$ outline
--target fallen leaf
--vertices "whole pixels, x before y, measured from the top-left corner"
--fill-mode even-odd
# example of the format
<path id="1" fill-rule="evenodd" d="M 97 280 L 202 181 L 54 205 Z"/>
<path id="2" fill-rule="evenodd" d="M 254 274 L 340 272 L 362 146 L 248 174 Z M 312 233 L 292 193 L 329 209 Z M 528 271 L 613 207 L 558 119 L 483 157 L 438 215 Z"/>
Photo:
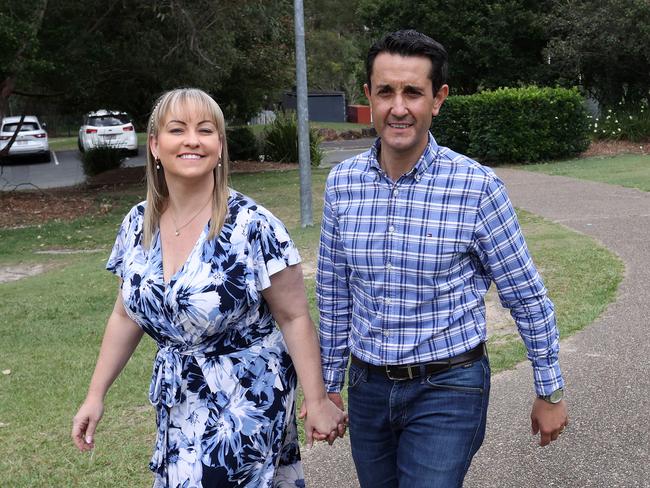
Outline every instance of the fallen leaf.
<path id="1" fill-rule="evenodd" d="M 10 369 L 6 369 L 2 371 L 2 374 L 7 375 L 11 374 L 11 370 Z"/>

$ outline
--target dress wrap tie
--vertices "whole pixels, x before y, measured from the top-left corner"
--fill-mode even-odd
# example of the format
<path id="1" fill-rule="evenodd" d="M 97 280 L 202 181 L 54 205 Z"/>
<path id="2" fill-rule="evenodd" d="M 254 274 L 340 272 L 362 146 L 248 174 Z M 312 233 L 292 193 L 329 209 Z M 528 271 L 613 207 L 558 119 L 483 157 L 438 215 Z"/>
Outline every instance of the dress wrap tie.
<path id="1" fill-rule="evenodd" d="M 154 451 L 149 466 L 152 471 L 159 472 L 164 462 L 164 455 L 167 450 L 169 419 L 170 409 L 180 400 L 182 376 L 182 356 L 195 354 L 199 351 L 182 349 L 177 345 L 165 345 L 159 347 L 154 363 L 149 391 L 149 401 L 157 410 L 158 429 Z"/>
<path id="2" fill-rule="evenodd" d="M 164 406 L 170 408 L 174 406 L 180 393 L 179 389 L 181 382 L 182 363 L 181 354 L 178 347 L 172 346 L 164 346 L 159 348 L 155 358 L 149 392 L 149 399 L 153 406 Z"/>
<path id="3" fill-rule="evenodd" d="M 154 362 L 149 392 L 149 400 L 156 409 L 157 415 L 158 431 L 154 451 L 149 466 L 152 471 L 159 472 L 163 466 L 165 454 L 167 450 L 170 409 L 180 402 L 183 366 L 183 356 L 193 356 L 204 373 L 208 387 L 212 392 L 216 392 L 216 385 L 205 365 L 206 358 L 216 355 L 223 356 L 236 351 L 236 349 L 229 349 L 222 346 L 216 347 L 206 347 L 205 345 L 190 347 L 184 344 L 160 344 Z"/>
<path id="4" fill-rule="evenodd" d="M 233 375 L 233 363 L 229 356 L 242 353 L 241 349 L 225 347 L 221 344 L 192 346 L 177 344 L 160 344 L 154 362 L 149 392 L 149 400 L 156 409 L 157 415 L 158 431 L 154 451 L 149 466 L 152 471 L 159 472 L 164 468 L 164 460 L 167 449 L 170 410 L 181 400 L 181 393 L 183 365 L 183 356 L 193 356 L 203 373 L 207 385 L 211 392 L 216 393 L 219 389 L 226 397 L 233 392 L 223 389 L 223 384 L 218 386 L 216 375 L 220 371 L 228 375 Z M 272 332 L 250 343 L 246 351 L 250 355 L 251 351 L 255 351 L 259 354 L 266 348 L 283 341 L 280 329 L 276 329 Z M 213 370 L 214 366 L 209 358 L 215 356 L 220 356 L 220 366 L 218 370 Z M 238 383 L 233 383 L 233 387 Z"/>

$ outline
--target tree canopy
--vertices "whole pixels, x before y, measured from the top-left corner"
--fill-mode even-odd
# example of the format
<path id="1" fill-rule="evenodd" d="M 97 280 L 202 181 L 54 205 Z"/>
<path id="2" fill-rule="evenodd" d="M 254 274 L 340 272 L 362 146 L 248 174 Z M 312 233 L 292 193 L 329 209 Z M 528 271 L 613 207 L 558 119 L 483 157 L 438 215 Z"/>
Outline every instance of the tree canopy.
<path id="1" fill-rule="evenodd" d="M 282 0 L 86 0 L 82 3 L 75 0 L 1 0 L 0 13 L 0 115 L 7 112 L 9 99 L 15 112 L 44 106 L 51 112 L 77 115 L 100 108 L 127 110 L 141 122 L 146 118 L 154 98 L 163 91 L 177 86 L 199 86 L 214 94 L 230 120 L 243 121 L 263 108 L 271 108 L 280 98 L 281 91 L 294 86 L 293 4 Z M 453 94 L 470 94 L 482 89 L 531 85 L 581 86 L 603 104 L 634 103 L 648 96 L 650 79 L 650 4 L 645 0 L 605 0 L 596 3 L 585 0 L 459 0 L 452 5 L 441 0 L 304 0 L 309 87 L 314 89 L 346 91 L 348 102 L 363 100 L 364 58 L 370 43 L 387 32 L 414 27 L 443 43 L 450 53 L 450 84 Z"/>
<path id="2" fill-rule="evenodd" d="M 650 3 L 646 0 L 603 0 L 599 2 L 584 0 L 565 0 L 556 2 L 547 19 L 547 27 L 551 38 L 546 51 L 550 66 L 556 78 L 567 83 L 579 83 L 592 95 L 604 105 L 610 106 L 620 103 L 631 104 L 648 97 L 650 85 Z"/>
<path id="3" fill-rule="evenodd" d="M 446 47 L 450 56 L 450 85 L 453 93 L 471 93 L 484 88 L 513 87 L 530 84 L 580 86 L 605 106 L 624 100 L 631 104 L 649 97 L 650 74 L 650 3 L 645 0 L 606 0 L 599 2 L 583 0 L 459 0 L 451 5 L 441 0 L 359 0 L 359 16 L 374 38 L 398 29 L 413 28 L 428 34 Z"/>
<path id="4" fill-rule="evenodd" d="M 217 2 L 205 0 L 163 0 L 155 2 L 136 0 L 130 2 L 89 0 L 79 2 L 71 0 L 40 1 L 41 10 L 25 7 L 26 1 L 5 0 L 0 15 L 0 42 L 4 47 L 0 61 L 0 73 L 3 101 L 13 94 L 51 96 L 59 113 L 79 113 L 103 107 L 127 110 L 140 119 L 146 117 L 152 101 L 161 91 L 180 86 L 199 86 L 213 93 L 222 104 L 227 116 L 232 119 L 245 119 L 266 103 L 266 99 L 289 84 L 293 76 L 292 8 L 280 0 L 234 0 Z"/>
<path id="5" fill-rule="evenodd" d="M 475 92 L 479 89 L 526 84 L 539 78 L 542 61 L 542 51 L 548 41 L 539 17 L 548 6 L 549 1 L 521 0 L 460 0 L 449 7 L 449 3 L 441 0 L 361 0 L 360 11 L 362 18 L 376 37 L 398 29 L 412 28 L 425 33 L 443 44 L 449 53 L 450 86 L 454 93 L 466 94 Z"/>

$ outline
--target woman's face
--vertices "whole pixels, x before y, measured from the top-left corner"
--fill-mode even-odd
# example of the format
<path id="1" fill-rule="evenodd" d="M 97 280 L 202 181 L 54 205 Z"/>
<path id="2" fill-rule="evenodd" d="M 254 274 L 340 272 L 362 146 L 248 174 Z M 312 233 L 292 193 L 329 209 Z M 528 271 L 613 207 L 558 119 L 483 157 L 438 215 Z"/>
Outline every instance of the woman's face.
<path id="1" fill-rule="evenodd" d="M 204 177 L 210 173 L 220 161 L 222 146 L 222 142 L 215 123 L 209 115 L 192 103 L 173 109 L 162 118 L 157 137 L 151 136 L 149 143 L 153 155 L 160 159 L 167 182 L 171 179 L 190 180 Z"/>

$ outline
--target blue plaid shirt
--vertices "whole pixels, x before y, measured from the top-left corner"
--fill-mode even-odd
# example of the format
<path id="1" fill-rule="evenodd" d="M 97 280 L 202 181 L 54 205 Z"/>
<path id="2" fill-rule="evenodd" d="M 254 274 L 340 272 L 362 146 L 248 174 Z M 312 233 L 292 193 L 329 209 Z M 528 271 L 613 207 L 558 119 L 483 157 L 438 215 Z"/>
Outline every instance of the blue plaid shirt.
<path id="1" fill-rule="evenodd" d="M 487 339 L 484 297 L 492 280 L 496 284 L 502 304 L 511 310 L 533 366 L 536 393 L 547 394 L 564 385 L 558 361 L 559 340 L 553 306 L 529 253 L 516 216 L 503 184 L 491 170 L 464 156 L 442 147 L 429 134 L 429 144 L 412 170 L 394 182 L 382 170 L 378 161 L 380 142 L 379 138 L 370 150 L 337 165 L 327 178 L 317 273 L 317 294 L 320 311 L 320 334 L 324 379 L 329 392 L 338 392 L 343 387 L 349 354 L 374 365 L 409 364 L 443 359 L 466 352 Z"/>

